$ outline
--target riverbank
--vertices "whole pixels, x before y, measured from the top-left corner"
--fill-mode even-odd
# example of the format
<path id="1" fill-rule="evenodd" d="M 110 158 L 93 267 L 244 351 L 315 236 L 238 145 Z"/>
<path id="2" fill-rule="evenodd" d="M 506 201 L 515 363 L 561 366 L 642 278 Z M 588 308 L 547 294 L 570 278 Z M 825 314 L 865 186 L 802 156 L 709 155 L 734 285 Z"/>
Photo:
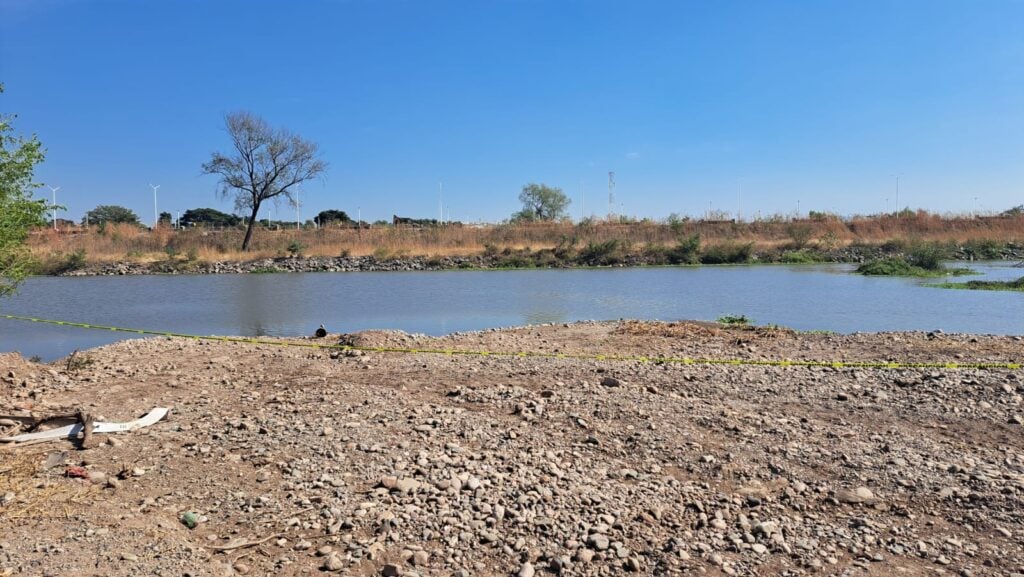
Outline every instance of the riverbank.
<path id="1" fill-rule="evenodd" d="M 756 252 L 748 247 L 732 245 L 726 250 L 683 258 L 664 250 L 628 251 L 617 245 L 606 246 L 586 252 L 560 252 L 556 249 L 511 249 L 470 256 L 424 256 L 404 257 L 346 256 L 333 257 L 313 256 L 294 256 L 256 259 L 244 261 L 216 261 L 208 262 L 176 257 L 148 262 L 128 261 L 91 263 L 84 260 L 63 260 L 38 270 L 38 274 L 58 276 L 98 276 L 172 274 L 231 274 L 299 272 L 358 272 L 468 270 L 550 268 L 672 266 L 672 265 L 862 263 L 878 259 L 903 255 L 903 246 L 854 246 L 831 250 L 802 249 L 798 251 L 778 251 Z M 991 254 L 1002 260 L 1024 260 L 1024 247 L 1011 244 Z M 946 253 L 950 259 L 968 262 L 974 260 L 974 252 L 952 249 Z"/>
<path id="2" fill-rule="evenodd" d="M 671 218 L 662 223 L 648 220 L 612 222 L 601 221 L 463 225 L 458 223 L 423 227 L 382 224 L 358 228 L 334 227 L 272 230 L 258 227 L 248 252 L 239 251 L 244 231 L 234 228 L 216 230 L 159 228 L 151 230 L 124 223 L 62 230 L 42 229 L 33 232 L 28 245 L 38 264 L 36 274 L 61 274 L 81 270 L 89 274 L 128 274 L 234 272 L 238 270 L 263 272 L 276 268 L 306 272 L 318 270 L 438 270 L 450 268 L 506 268 L 704 264 L 845 262 L 857 263 L 927 247 L 948 260 L 1024 260 L 1024 213 L 990 217 L 944 217 L 923 211 L 845 219 L 819 212 L 804 220 L 780 216 L 748 222 Z M 295 261 L 279 266 L 288 257 Z"/>
<path id="3" fill-rule="evenodd" d="M 79 452 L 66 443 L 0 449 L 0 516 L 10 537 L 0 540 L 0 574 L 180 574 L 531 575 L 551 571 L 577 575 L 654 574 L 696 571 L 729 575 L 838 573 L 861 566 L 868 574 L 1014 574 L 1024 558 L 1024 444 L 1021 434 L 1023 380 L 1020 370 L 859 369 L 667 364 L 543 358 L 349 352 L 159 338 L 117 343 L 46 366 L 9 355 L 0 356 L 0 398 L 6 410 L 30 408 L 41 414 L 82 407 L 100 420 L 128 421 L 158 406 L 171 407 L 169 419 L 134 433 L 100 437 L 97 447 Z M 886 360 L 921 362 L 1020 361 L 1022 338 L 922 333 L 831 335 L 699 324 L 622 322 L 540 326 L 429 338 L 390 331 L 323 338 L 359 346 L 712 358 Z M 199 524 L 190 530 L 179 519 L 194 512 Z"/>

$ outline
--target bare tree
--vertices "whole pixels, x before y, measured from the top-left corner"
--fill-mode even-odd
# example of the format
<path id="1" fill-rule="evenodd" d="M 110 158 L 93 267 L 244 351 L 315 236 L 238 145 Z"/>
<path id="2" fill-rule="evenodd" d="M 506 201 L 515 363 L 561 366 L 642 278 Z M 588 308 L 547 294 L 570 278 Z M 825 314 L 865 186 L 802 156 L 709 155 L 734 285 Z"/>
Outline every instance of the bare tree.
<path id="1" fill-rule="evenodd" d="M 320 159 L 318 145 L 283 128 L 273 129 L 261 118 L 248 112 L 236 112 L 225 115 L 225 125 L 234 147 L 234 152 L 228 156 L 214 151 L 209 162 L 203 164 L 203 173 L 220 175 L 220 194 L 225 197 L 233 197 L 236 209 L 251 211 L 242 247 L 243 252 L 248 250 L 257 215 L 262 203 L 282 196 L 294 205 L 295 199 L 293 195 L 295 187 L 324 173 L 327 167 L 327 163 Z"/>

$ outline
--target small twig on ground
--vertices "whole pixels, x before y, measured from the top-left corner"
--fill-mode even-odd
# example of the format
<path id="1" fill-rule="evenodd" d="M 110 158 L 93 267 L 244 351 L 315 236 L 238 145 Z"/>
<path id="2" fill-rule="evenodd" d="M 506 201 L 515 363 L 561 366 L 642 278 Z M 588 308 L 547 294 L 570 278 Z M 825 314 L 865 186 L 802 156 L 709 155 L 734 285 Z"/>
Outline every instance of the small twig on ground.
<path id="1" fill-rule="evenodd" d="M 260 545 L 272 539 L 280 537 L 284 535 L 283 533 L 277 533 L 259 540 L 240 542 L 233 542 L 222 546 L 210 545 L 204 546 L 207 548 L 216 551 L 226 552 L 244 548 L 252 547 Z"/>

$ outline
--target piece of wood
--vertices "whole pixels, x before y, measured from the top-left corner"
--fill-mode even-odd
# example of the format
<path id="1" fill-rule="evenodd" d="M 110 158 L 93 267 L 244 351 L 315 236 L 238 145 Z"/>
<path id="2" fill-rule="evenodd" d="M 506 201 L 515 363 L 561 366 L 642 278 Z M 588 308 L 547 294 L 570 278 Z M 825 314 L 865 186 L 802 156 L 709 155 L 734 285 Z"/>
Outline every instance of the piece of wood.
<path id="1" fill-rule="evenodd" d="M 96 446 L 97 442 L 93 435 L 94 423 L 93 417 L 82 409 L 80 409 L 77 416 L 79 421 L 82 425 L 82 437 L 80 446 L 80 450 L 85 450 L 93 448 Z"/>

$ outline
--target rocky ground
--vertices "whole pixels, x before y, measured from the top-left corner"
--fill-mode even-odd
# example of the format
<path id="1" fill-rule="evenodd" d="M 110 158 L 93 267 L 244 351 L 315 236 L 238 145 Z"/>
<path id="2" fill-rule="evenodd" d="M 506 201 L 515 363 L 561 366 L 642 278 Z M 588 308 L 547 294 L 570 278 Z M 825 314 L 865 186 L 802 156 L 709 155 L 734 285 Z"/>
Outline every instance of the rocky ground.
<path id="1" fill-rule="evenodd" d="M 83 450 L 67 440 L 0 449 L 0 575 L 518 575 L 720 574 L 735 575 L 1024 575 L 1024 439 L 1022 435 L 1024 372 L 1017 370 L 916 370 L 687 365 L 520 357 L 350 352 L 158 338 L 121 342 L 45 366 L 0 355 L 0 413 L 61 413 L 80 408 L 101 420 L 127 421 L 159 406 L 172 408 L 168 419 L 144 430 L 97 437 Z M 622 322 L 532 327 L 430 338 L 383 331 L 317 340 L 374 346 L 662 356 L 927 361 L 1017 361 L 1024 355 L 1022 338 L 912 333 L 842 336 L 771 330 L 725 329 L 711 325 Z"/>
<path id="2" fill-rule="evenodd" d="M 641 252 L 631 252 L 613 260 L 588 263 L 556 258 L 549 249 L 532 252 L 527 250 L 485 255 L 445 257 L 410 256 L 378 259 L 372 256 L 306 257 L 285 257 L 240 261 L 191 262 L 176 259 L 151 262 L 137 262 L 91 263 L 78 268 L 62 268 L 57 276 L 109 276 L 163 274 L 233 274 L 289 272 L 356 272 L 431 271 L 465 269 L 528 268 L 572 268 L 595 265 L 610 265 L 624 267 L 657 266 L 668 264 L 663 260 Z M 900 253 L 878 247 L 864 246 L 851 246 L 828 251 L 807 249 L 816 261 L 827 263 L 861 263 L 886 256 L 898 256 Z M 1024 248 L 1010 243 L 997 255 L 1000 260 L 1018 261 L 1024 259 Z M 778 250 L 752 254 L 750 264 L 778 263 L 782 253 Z M 972 254 L 960 250 L 953 253 L 952 258 L 959 261 L 974 261 Z"/>

